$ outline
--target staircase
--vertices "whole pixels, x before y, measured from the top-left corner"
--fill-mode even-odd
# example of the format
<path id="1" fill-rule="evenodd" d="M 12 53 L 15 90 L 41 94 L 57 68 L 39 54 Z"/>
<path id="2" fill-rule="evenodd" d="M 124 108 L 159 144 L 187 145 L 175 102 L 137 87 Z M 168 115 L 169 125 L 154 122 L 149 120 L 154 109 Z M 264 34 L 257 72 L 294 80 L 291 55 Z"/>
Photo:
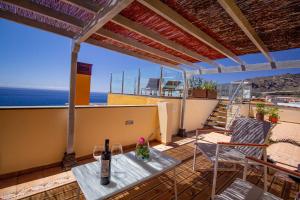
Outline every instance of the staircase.
<path id="1" fill-rule="evenodd" d="M 222 100 L 221 99 L 213 111 L 208 118 L 205 124 L 205 127 L 213 128 L 221 130 L 224 130 L 226 126 L 227 120 L 227 109 L 228 101 Z"/>
<path id="2" fill-rule="evenodd" d="M 236 118 L 240 116 L 240 112 L 241 106 L 245 101 L 250 101 L 251 99 L 251 88 L 248 82 L 242 81 L 241 81 L 233 87 L 231 84 L 228 94 L 228 100 L 219 100 L 219 102 L 213 111 L 208 118 L 204 125 L 206 127 L 218 129 L 220 130 L 229 129 L 232 123 L 235 119 Z M 245 94 L 247 94 L 248 98 L 245 98 Z"/>

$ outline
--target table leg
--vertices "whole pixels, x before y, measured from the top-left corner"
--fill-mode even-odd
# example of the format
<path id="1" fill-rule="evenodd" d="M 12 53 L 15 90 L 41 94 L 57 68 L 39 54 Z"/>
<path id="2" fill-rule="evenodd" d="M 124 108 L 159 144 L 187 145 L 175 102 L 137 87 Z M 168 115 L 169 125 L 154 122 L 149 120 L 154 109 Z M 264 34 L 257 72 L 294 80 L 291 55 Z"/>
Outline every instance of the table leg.
<path id="1" fill-rule="evenodd" d="M 173 171 L 174 171 L 174 192 L 175 200 L 177 200 L 177 186 L 176 173 L 176 166 Z"/>

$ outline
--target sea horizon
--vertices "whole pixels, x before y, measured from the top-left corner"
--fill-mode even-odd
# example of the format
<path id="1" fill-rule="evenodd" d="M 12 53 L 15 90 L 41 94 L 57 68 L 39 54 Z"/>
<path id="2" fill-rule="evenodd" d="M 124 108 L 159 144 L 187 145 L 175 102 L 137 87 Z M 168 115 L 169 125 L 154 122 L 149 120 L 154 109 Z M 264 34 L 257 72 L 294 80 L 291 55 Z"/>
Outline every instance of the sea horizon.
<path id="1" fill-rule="evenodd" d="M 68 99 L 69 91 L 67 90 L 54 89 L 44 88 L 32 88 L 10 87 L 0 87 L 0 106 L 60 106 L 68 104 Z M 107 92 L 91 92 L 90 97 L 90 104 L 107 104 Z"/>

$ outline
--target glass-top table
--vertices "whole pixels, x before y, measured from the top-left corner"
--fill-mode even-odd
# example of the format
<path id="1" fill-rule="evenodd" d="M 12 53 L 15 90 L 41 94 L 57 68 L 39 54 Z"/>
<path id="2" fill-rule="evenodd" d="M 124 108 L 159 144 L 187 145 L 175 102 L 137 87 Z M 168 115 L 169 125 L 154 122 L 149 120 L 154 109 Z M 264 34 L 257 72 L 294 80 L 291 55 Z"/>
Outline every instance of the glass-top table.
<path id="1" fill-rule="evenodd" d="M 79 199 L 80 188 L 83 193 L 86 199 L 90 200 L 99 199 L 105 199 L 111 197 L 136 185 L 159 175 L 165 172 L 170 170 L 174 170 L 174 189 L 175 199 L 177 199 L 176 172 L 176 166 L 182 162 L 156 150 L 151 148 L 152 155 L 149 161 L 146 162 L 135 158 L 135 152 L 133 151 L 120 155 L 112 156 L 111 168 L 112 170 L 110 183 L 107 185 L 100 185 L 100 167 L 98 162 L 94 162 L 82 165 L 72 168 L 72 171 L 77 181 L 79 186 L 77 196 Z M 113 162 L 116 157 L 119 157 L 117 162 Z"/>

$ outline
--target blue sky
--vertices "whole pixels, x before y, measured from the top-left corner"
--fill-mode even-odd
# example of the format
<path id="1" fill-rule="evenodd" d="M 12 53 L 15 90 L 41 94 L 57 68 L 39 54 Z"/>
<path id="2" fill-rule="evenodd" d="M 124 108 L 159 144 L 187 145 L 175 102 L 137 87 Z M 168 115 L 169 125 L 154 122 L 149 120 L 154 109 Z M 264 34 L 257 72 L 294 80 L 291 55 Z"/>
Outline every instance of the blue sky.
<path id="1" fill-rule="evenodd" d="M 0 18 L 0 87 L 50 88 L 51 89 L 67 89 L 69 84 L 70 55 L 71 51 L 71 40 L 67 38 L 33 28 L 18 24 Z M 142 70 L 142 81 L 145 82 L 146 78 L 159 76 L 159 65 L 101 48 L 86 44 L 82 44 L 79 56 L 79 61 L 93 64 L 91 88 L 92 91 L 109 91 L 109 79 L 110 73 L 119 74 L 114 76 L 115 80 L 119 79 L 123 70 L 127 73 L 125 75 L 128 82 L 134 83 L 134 74 L 137 74 L 138 67 Z M 204 78 L 211 79 L 221 83 L 252 77 L 263 76 L 286 73 L 300 73 L 300 68 L 298 69 L 277 70 L 271 71 L 249 72 L 225 74 L 203 75 Z M 291 49 L 293 50 L 271 53 L 276 61 L 300 59 L 300 49 Z M 242 60 L 250 64 L 254 63 L 267 62 L 261 54 L 241 56 Z M 167 78 L 179 77 L 180 73 L 167 70 L 164 73 Z M 225 66 L 231 66 L 236 65 L 228 59 L 221 59 L 217 61 Z"/>

